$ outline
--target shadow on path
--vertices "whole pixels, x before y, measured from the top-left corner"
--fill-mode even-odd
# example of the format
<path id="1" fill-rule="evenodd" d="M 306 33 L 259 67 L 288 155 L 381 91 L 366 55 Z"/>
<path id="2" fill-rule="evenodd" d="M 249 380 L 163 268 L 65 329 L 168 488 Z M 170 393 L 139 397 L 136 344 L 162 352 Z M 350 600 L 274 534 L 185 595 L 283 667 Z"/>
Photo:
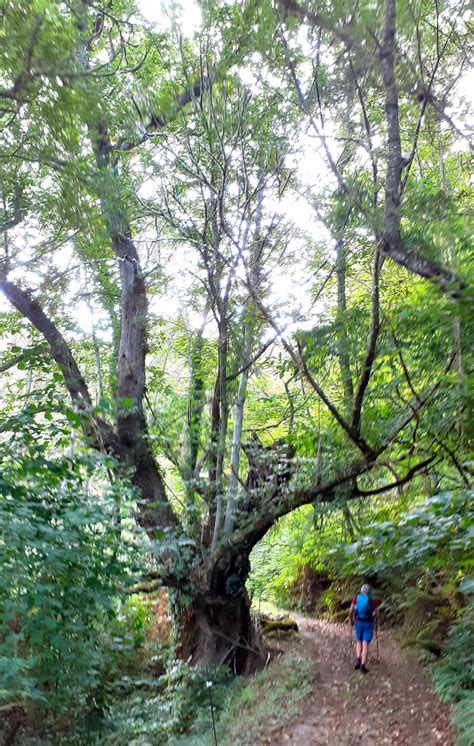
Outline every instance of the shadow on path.
<path id="1" fill-rule="evenodd" d="M 380 663 L 375 661 L 375 638 L 371 646 L 371 658 L 368 663 L 369 674 L 363 675 L 353 669 L 355 662 L 353 648 L 349 654 L 349 626 L 293 615 L 298 623 L 300 635 L 295 648 L 315 659 L 317 670 L 316 682 L 312 693 L 301 709 L 300 714 L 286 727 L 269 734 L 259 742 L 259 746 L 350 746 L 363 743 L 371 746 L 389 744 L 419 746 L 453 746 L 455 740 L 449 721 L 449 709 L 441 704 L 431 689 L 428 679 L 419 665 L 408 660 L 389 631 L 379 632 Z"/>

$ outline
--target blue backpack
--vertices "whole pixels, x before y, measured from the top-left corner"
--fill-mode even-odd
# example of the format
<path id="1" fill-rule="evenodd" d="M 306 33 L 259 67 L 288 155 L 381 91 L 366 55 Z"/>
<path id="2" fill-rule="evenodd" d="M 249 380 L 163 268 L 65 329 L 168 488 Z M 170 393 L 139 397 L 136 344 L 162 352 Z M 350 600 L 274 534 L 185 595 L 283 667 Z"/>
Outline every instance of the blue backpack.
<path id="1" fill-rule="evenodd" d="M 360 621 L 369 621 L 371 622 L 373 618 L 371 609 L 369 596 L 365 594 L 358 594 L 355 607 L 356 619 Z"/>

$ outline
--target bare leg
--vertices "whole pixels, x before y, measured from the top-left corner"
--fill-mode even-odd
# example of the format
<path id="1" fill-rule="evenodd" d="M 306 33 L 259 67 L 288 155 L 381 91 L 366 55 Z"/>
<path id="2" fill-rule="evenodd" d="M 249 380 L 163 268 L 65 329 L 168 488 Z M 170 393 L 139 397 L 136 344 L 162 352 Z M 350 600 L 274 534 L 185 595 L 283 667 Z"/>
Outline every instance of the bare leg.
<path id="1" fill-rule="evenodd" d="M 359 659 L 361 659 L 363 646 L 361 642 L 357 641 L 356 642 L 356 657 Z"/>
<path id="2" fill-rule="evenodd" d="M 363 665 L 365 665 L 367 661 L 368 657 L 369 643 L 368 643 L 364 641 L 362 644 L 361 663 Z"/>

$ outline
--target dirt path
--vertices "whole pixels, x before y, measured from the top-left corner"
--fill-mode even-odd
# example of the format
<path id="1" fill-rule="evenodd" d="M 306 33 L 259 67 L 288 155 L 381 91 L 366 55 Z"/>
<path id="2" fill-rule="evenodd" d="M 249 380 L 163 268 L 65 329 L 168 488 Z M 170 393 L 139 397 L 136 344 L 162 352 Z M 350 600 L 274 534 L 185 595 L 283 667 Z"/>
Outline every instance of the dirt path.
<path id="1" fill-rule="evenodd" d="M 295 616 L 301 632 L 296 647 L 316 660 L 317 673 L 314 688 L 311 696 L 304 704 L 298 716 L 289 725 L 268 735 L 258 743 L 262 746 L 351 746 L 362 743 L 371 745 L 394 744 L 405 746 L 429 746 L 437 744 L 453 746 L 454 738 L 449 722 L 449 711 L 433 694 L 426 676 L 419 666 L 409 662 L 389 632 L 379 632 L 380 664 L 375 661 L 375 639 L 371 647 L 372 660 L 368 662 L 369 674 L 363 675 L 353 669 L 354 661 L 353 652 L 349 663 L 348 626 Z"/>

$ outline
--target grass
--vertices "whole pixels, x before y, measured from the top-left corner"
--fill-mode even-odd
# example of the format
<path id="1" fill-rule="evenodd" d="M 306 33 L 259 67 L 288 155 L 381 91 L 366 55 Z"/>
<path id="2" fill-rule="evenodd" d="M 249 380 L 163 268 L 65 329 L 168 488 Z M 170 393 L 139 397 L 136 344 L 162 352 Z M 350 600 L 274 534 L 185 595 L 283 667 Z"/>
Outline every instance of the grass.
<path id="1" fill-rule="evenodd" d="M 227 695 L 217 720 L 217 738 L 219 746 L 231 743 L 235 746 L 249 746 L 265 735 L 282 726 L 298 713 L 302 702 L 311 692 L 316 673 L 315 663 L 298 653 L 292 651 L 275 659 L 268 668 L 252 677 L 245 679 L 237 679 L 227 686 Z M 210 713 L 201 711 L 190 734 L 185 737 L 170 739 L 170 746 L 214 746 L 214 741 Z"/>

